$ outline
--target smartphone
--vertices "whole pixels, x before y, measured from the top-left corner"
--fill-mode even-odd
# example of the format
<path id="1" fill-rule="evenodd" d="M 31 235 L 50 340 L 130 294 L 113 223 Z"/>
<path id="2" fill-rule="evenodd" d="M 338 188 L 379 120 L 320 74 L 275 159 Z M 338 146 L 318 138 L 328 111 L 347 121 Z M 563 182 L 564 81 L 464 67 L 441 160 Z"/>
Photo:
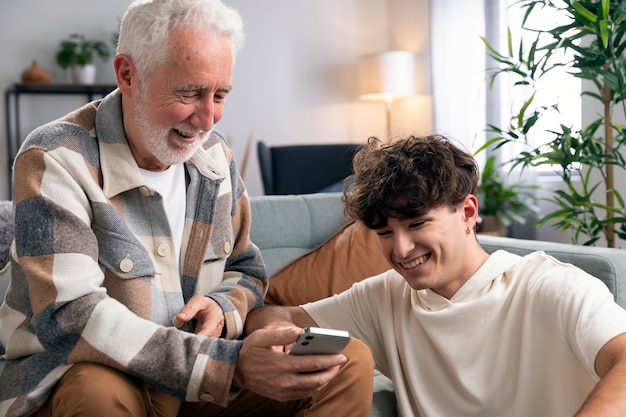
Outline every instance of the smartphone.
<path id="1" fill-rule="evenodd" d="M 328 354 L 335 354 L 340 353 L 350 340 L 349 332 L 343 330 L 339 330 L 311 327 L 306 327 L 290 352 L 290 354 L 295 355 Z"/>

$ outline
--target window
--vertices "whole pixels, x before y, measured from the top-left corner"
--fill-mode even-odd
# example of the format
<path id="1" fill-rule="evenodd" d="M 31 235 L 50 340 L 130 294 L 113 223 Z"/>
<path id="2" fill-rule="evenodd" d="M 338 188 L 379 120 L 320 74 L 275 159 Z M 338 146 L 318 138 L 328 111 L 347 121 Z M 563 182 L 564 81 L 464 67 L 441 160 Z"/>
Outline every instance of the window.
<path id="1" fill-rule="evenodd" d="M 487 125 L 508 126 L 513 111 L 521 105 L 532 93 L 530 89 L 512 88 L 513 82 L 506 79 L 508 75 L 501 74 L 493 88 L 489 90 L 488 69 L 497 65 L 487 57 L 486 49 L 480 38 L 485 35 L 499 52 L 507 49 L 507 28 L 511 26 L 514 43 L 519 45 L 520 36 L 524 35 L 524 45 L 530 45 L 534 38 L 534 34 L 520 29 L 524 11 L 517 0 L 438 0 L 430 3 L 432 24 L 431 33 L 432 44 L 431 55 L 435 128 L 438 132 L 452 136 L 464 144 L 469 150 L 474 151 L 483 145 L 486 137 L 485 130 Z M 552 111 L 550 117 L 546 117 L 534 137 L 529 138 L 533 147 L 552 140 L 548 130 L 558 128 L 560 122 L 576 130 L 581 127 L 581 82 L 566 72 L 570 70 L 564 67 L 553 71 L 540 81 L 540 95 L 535 97 L 535 105 L 542 105 L 549 109 L 555 104 L 558 111 Z M 554 24 L 555 15 L 546 10 L 535 14 L 535 19 L 527 25 L 540 28 L 548 24 Z M 512 146 L 502 150 L 498 158 L 503 161 L 508 159 L 521 149 L 521 144 L 517 150 Z M 484 155 L 478 154 L 478 160 L 484 159 Z M 546 172 L 552 172 L 551 167 L 545 167 Z M 572 57 L 563 57 L 565 63 Z"/>
<path id="2" fill-rule="evenodd" d="M 530 147 L 535 148 L 554 139 L 550 131 L 560 131 L 560 124 L 565 125 L 575 131 L 580 130 L 582 117 L 581 81 L 570 73 L 574 70 L 570 65 L 556 67 L 539 79 L 534 87 L 513 86 L 516 80 L 512 74 L 500 74 L 500 94 L 488 96 L 488 100 L 495 100 L 500 103 L 498 126 L 507 126 L 512 117 L 529 97 L 536 91 L 531 107 L 541 109 L 543 114 L 528 137 Z M 521 29 L 521 25 L 526 9 L 521 7 L 518 0 L 507 0 L 502 2 L 497 30 L 498 36 L 499 52 L 507 49 L 507 32 L 510 27 L 514 54 L 519 46 L 520 38 L 526 51 L 536 39 L 536 32 Z M 543 8 L 533 12 L 524 27 L 528 29 L 546 29 L 554 26 L 555 22 L 566 24 L 568 19 L 551 8 Z M 521 145 L 513 147 L 508 147 L 501 152 L 501 159 L 507 160 L 517 152 L 528 150 L 528 146 Z M 573 51 L 569 50 L 566 54 L 551 58 L 565 64 L 573 61 Z M 536 168 L 543 174 L 552 173 L 553 169 L 547 165 Z M 553 41 L 550 36 L 543 36 L 542 45 Z"/>

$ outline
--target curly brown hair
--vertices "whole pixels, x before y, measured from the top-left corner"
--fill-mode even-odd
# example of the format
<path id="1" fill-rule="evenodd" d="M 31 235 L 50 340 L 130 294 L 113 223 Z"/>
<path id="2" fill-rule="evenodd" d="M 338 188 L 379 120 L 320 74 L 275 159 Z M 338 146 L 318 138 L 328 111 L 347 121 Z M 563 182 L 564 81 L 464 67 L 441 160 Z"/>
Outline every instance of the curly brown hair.
<path id="1" fill-rule="evenodd" d="M 375 137 L 370 137 L 367 144 L 355 156 L 353 161 L 354 173 L 348 180 L 343 196 L 346 215 L 363 223 L 372 230 L 385 227 L 388 218 L 408 219 L 418 217 L 432 209 L 447 206 L 454 210 L 468 194 L 475 194 L 478 182 L 478 167 L 472 155 L 452 143 L 447 137 L 440 135 L 432 135 L 423 137 L 412 136 L 385 144 Z"/>

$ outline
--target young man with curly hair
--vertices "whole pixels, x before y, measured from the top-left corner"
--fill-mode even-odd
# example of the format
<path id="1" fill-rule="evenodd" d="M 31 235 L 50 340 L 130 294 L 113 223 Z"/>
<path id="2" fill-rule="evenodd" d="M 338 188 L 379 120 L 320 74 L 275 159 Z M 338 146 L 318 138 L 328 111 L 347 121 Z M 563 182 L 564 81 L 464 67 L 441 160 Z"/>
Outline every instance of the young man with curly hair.
<path id="1" fill-rule="evenodd" d="M 480 245 L 475 235 L 479 204 L 475 195 L 479 176 L 473 156 L 442 136 L 412 137 L 386 144 L 373 140 L 354 157 L 355 173 L 344 194 L 345 212 L 377 232 L 385 258 L 393 269 L 357 283 L 348 290 L 335 296 L 298 307 L 266 307 L 252 314 L 247 324 L 251 328 L 287 322 L 344 329 L 363 341 L 371 348 L 378 369 L 393 380 L 399 412 L 403 416 L 439 417 L 566 416 L 617 416 L 626 413 L 626 314 L 602 282 L 572 265 L 564 264 L 540 251 L 523 257 L 501 250 L 489 255 Z"/>

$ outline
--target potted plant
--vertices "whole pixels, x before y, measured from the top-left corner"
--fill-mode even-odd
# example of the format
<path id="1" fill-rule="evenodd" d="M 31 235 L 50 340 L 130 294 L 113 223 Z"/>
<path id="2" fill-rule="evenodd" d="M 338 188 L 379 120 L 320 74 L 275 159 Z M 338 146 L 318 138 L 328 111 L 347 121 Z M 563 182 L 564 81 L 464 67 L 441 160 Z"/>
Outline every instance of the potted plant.
<path id="1" fill-rule="evenodd" d="M 510 225 L 514 222 L 524 224 L 527 216 L 537 216 L 539 209 L 536 203 L 535 191 L 539 188 L 535 185 L 526 184 L 522 182 L 513 182 L 507 183 L 498 171 L 495 156 L 489 156 L 483 168 L 477 192 L 479 207 L 480 221 L 477 232 L 502 236 L 506 236 Z"/>
<path id="2" fill-rule="evenodd" d="M 616 185 L 615 175 L 626 176 L 626 161 L 622 148 L 626 143 L 626 127 L 616 122 L 626 116 L 626 26 L 626 4 L 621 0 L 567 0 L 559 2 L 540 0 L 522 0 L 515 4 L 525 8 L 521 29 L 533 35 L 534 42 L 515 45 L 509 32 L 506 52 L 499 52 L 483 37 L 488 53 L 500 66 L 491 73 L 491 82 L 502 73 L 511 74 L 513 88 L 531 88 L 527 100 L 514 110 L 508 126 L 489 126 L 488 131 L 495 135 L 482 148 L 498 148 L 514 142 L 526 146 L 527 150 L 520 152 L 510 161 L 513 167 L 551 166 L 563 181 L 565 187 L 553 190 L 549 200 L 557 207 L 538 221 L 537 228 L 551 220 L 558 230 L 571 232 L 572 243 L 578 243 L 579 238 L 585 238 L 584 245 L 595 245 L 602 236 L 608 247 L 615 247 L 617 238 L 626 239 L 626 204 Z M 583 88 L 581 96 L 588 104 L 597 99 L 598 116 L 576 131 L 562 122 L 559 128 L 547 131 L 539 126 L 539 120 L 554 110 L 534 103 L 537 81 L 554 69 L 565 67 L 570 75 L 581 79 Z M 526 27 L 530 16 L 541 12 L 547 7 L 563 18 L 566 23 L 556 23 L 547 28 Z M 551 138 L 544 145 L 527 147 L 529 134 L 539 129 Z M 573 52 L 573 59 L 563 58 L 569 51 Z M 595 115 L 596 111 L 587 111 L 587 115 Z"/>
<path id="3" fill-rule="evenodd" d="M 61 41 L 56 57 L 57 63 L 64 69 L 71 69 L 74 82 L 85 83 L 93 83 L 95 78 L 95 71 L 94 58 L 97 56 L 105 61 L 109 58 L 111 51 L 109 47 L 104 41 L 96 40 L 88 40 L 82 35 L 75 33 Z"/>

